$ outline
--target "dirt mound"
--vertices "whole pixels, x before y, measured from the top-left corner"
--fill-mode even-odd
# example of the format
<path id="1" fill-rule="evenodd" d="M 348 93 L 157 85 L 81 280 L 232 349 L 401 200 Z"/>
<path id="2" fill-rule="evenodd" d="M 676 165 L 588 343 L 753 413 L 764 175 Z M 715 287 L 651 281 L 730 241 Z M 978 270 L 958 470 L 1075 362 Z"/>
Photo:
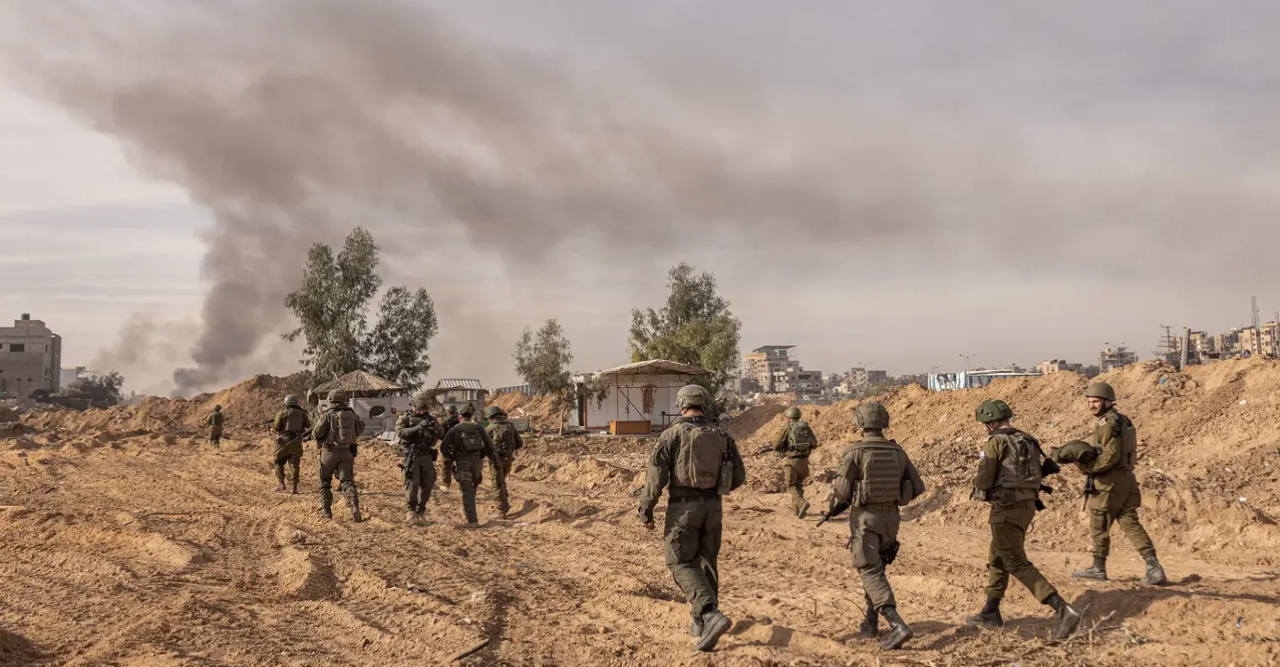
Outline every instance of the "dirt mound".
<path id="1" fill-rule="evenodd" d="M 0 424 L 12 423 L 18 421 L 20 417 L 19 413 L 7 407 L 0 407 Z"/>
<path id="2" fill-rule="evenodd" d="M 530 419 L 532 429 L 536 431 L 550 431 L 559 429 L 561 421 L 561 414 L 553 408 L 554 398 L 547 396 L 537 396 L 529 395 L 519 392 L 508 392 L 497 396 L 492 399 L 491 404 L 502 408 L 510 417 Z"/>

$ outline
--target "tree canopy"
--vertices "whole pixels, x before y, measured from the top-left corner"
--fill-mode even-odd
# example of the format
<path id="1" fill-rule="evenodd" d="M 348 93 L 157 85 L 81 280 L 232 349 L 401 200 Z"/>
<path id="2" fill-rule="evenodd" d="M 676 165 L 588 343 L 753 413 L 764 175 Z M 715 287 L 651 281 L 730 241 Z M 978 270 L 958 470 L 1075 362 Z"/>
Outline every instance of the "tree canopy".
<path id="1" fill-rule="evenodd" d="M 88 399 L 96 402 L 100 401 L 112 405 L 118 404 L 123 397 L 122 390 L 124 379 L 122 375 L 114 370 L 108 373 L 83 377 L 68 385 L 61 393 L 67 397 Z"/>
<path id="2" fill-rule="evenodd" d="M 410 290 L 402 286 L 391 287 L 382 295 L 375 326 L 369 327 L 369 305 L 384 282 L 375 272 L 380 260 L 380 249 L 368 231 L 358 226 L 346 237 L 342 250 L 335 257 L 332 247 L 318 242 L 310 249 L 300 285 L 286 296 L 285 304 L 298 320 L 298 327 L 283 336 L 288 342 L 302 338 L 304 343 L 302 364 L 313 372 L 315 383 L 323 383 L 359 369 L 370 372 L 412 389 L 418 389 L 430 368 L 428 352 L 430 341 L 439 330 L 433 302 L 425 289 Z"/>
<path id="3" fill-rule="evenodd" d="M 669 297 L 662 308 L 633 309 L 628 344 L 633 362 L 662 359 L 699 366 L 713 373 L 710 379 L 713 390 L 721 387 L 738 367 L 741 322 L 732 315 L 729 302 L 718 295 L 716 280 L 711 273 L 695 273 L 694 267 L 683 262 L 670 269 L 668 276 Z"/>

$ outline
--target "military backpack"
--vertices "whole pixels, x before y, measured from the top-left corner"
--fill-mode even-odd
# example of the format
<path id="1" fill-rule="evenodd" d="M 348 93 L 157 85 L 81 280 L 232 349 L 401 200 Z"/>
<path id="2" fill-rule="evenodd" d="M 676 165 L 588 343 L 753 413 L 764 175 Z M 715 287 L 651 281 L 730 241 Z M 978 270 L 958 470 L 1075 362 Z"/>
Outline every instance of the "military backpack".
<path id="1" fill-rule="evenodd" d="M 997 431 L 994 436 L 1002 439 L 1005 444 L 1005 455 L 1000 462 L 1000 467 L 995 484 L 997 491 L 995 498 L 996 502 L 1005 504 L 1020 503 L 1037 499 L 1043 476 L 1042 471 L 1042 460 L 1043 456 L 1039 443 L 1034 437 L 1020 431 Z"/>
<path id="2" fill-rule="evenodd" d="M 722 470 L 728 457 L 728 439 L 715 425 L 683 422 L 680 427 L 679 437 L 674 469 L 674 486 L 703 490 L 714 489 L 721 485 Z"/>
<path id="3" fill-rule="evenodd" d="M 515 450 L 517 442 L 517 435 L 515 426 L 508 421 L 496 421 L 491 423 L 489 430 L 490 437 L 499 453 L 509 453 Z"/>
<path id="4" fill-rule="evenodd" d="M 356 443 L 359 436 L 359 417 L 351 408 L 330 413 L 330 428 L 334 444 L 349 445 Z"/>
<path id="5" fill-rule="evenodd" d="M 807 456 L 815 446 L 816 442 L 816 437 L 808 422 L 798 420 L 790 423 L 788 436 L 790 452 L 795 454 Z"/>
<path id="6" fill-rule="evenodd" d="M 484 451 L 484 443 L 479 425 L 468 422 L 457 425 L 461 453 L 467 454 L 476 454 Z"/>

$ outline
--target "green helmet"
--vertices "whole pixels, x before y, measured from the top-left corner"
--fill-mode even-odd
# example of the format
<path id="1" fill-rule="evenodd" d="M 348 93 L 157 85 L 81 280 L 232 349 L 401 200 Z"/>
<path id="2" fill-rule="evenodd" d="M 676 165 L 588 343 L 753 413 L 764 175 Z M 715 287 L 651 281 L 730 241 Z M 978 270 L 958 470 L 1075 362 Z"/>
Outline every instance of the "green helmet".
<path id="1" fill-rule="evenodd" d="M 711 399 L 706 389 L 698 385 L 687 385 L 679 390 L 677 394 L 677 398 L 679 409 L 683 410 L 687 408 L 697 408 L 704 409 L 710 405 Z"/>
<path id="2" fill-rule="evenodd" d="M 346 403 L 348 399 L 348 396 L 346 392 L 341 390 L 331 390 L 328 395 L 328 400 L 330 403 L 339 404 Z"/>
<path id="3" fill-rule="evenodd" d="M 496 406 L 490 406 L 486 409 L 484 414 L 487 419 L 492 419 L 497 416 L 506 416 L 505 412 L 500 407 Z"/>
<path id="4" fill-rule="evenodd" d="M 889 427 L 890 420 L 888 410 L 879 402 L 868 402 L 858 405 L 854 410 L 854 419 L 856 428 L 869 429 L 884 429 Z"/>
<path id="5" fill-rule="evenodd" d="M 219 404 L 220 405 L 215 405 L 213 409 L 214 409 L 215 412 L 219 412 L 222 410 L 222 406 Z"/>
<path id="6" fill-rule="evenodd" d="M 299 400 L 297 396 L 291 394 L 284 397 L 284 405 L 287 407 L 299 407 Z"/>
<path id="7" fill-rule="evenodd" d="M 800 419 L 802 415 L 801 410 L 797 407 L 794 406 L 789 408 L 785 412 L 785 416 L 790 419 L 796 420 Z"/>
<path id="8" fill-rule="evenodd" d="M 1013 417 L 1013 412 L 1009 405 L 1004 401 L 999 399 L 989 399 L 982 402 L 975 411 L 975 417 L 977 421 L 985 424 L 1009 419 Z"/>
<path id="9" fill-rule="evenodd" d="M 417 392 L 411 397 L 410 404 L 412 409 L 417 410 L 425 409 L 430 404 L 430 395 L 426 392 Z"/>
<path id="10" fill-rule="evenodd" d="M 1116 401 L 1116 395 L 1113 387 L 1105 382 L 1093 382 L 1088 385 L 1084 393 L 1085 397 L 1099 398 L 1114 402 Z"/>
<path id="11" fill-rule="evenodd" d="M 450 404 L 447 408 L 447 413 L 451 415 L 457 415 L 459 411 L 457 405 Z"/>
<path id="12" fill-rule="evenodd" d="M 459 414 L 463 417 L 471 417 L 474 413 L 474 404 L 469 403 L 459 410 Z"/>

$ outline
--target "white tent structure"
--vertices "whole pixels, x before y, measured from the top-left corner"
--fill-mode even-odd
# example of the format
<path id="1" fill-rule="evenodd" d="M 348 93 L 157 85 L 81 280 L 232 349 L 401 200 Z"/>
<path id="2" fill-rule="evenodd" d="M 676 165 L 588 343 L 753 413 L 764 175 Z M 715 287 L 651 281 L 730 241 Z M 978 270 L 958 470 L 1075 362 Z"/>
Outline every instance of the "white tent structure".
<path id="1" fill-rule="evenodd" d="M 695 378 L 710 375 L 709 371 L 693 366 L 665 360 L 652 360 L 627 365 L 594 373 L 593 377 L 604 382 L 606 389 L 605 400 L 598 404 L 593 398 L 584 397 L 569 415 L 569 423 L 588 431 L 607 431 L 616 435 L 644 435 L 663 430 L 679 415 L 677 395 L 680 388 L 694 382 Z M 578 376 L 578 384 L 584 383 L 588 376 Z"/>

